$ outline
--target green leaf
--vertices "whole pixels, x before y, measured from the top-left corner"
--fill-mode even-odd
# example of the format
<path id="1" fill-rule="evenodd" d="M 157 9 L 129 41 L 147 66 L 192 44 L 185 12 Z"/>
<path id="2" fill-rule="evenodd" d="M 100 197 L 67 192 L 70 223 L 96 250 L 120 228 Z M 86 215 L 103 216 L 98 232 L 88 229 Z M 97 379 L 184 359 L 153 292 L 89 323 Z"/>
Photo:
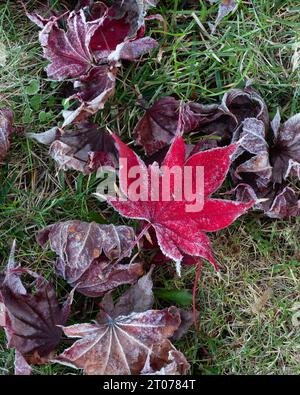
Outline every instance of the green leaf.
<path id="1" fill-rule="evenodd" d="M 31 80 L 29 84 L 25 89 L 25 93 L 29 95 L 35 95 L 39 92 L 40 88 L 40 83 L 38 79 L 33 79 L 35 80 Z"/>
<path id="2" fill-rule="evenodd" d="M 39 118 L 40 122 L 45 123 L 51 120 L 51 119 L 53 115 L 51 111 L 50 112 L 42 111 L 39 114 Z"/>
<path id="3" fill-rule="evenodd" d="M 30 104 L 33 109 L 37 111 L 41 108 L 42 100 L 42 95 L 38 94 L 37 94 L 33 96 L 32 97 L 30 100 Z"/>
<path id="4" fill-rule="evenodd" d="M 32 122 L 33 120 L 33 113 L 31 109 L 30 108 L 26 108 L 24 111 L 22 119 L 23 123 L 28 124 Z"/>
<path id="5" fill-rule="evenodd" d="M 180 305 L 187 306 L 185 305 L 190 305 L 192 304 L 192 300 L 193 298 L 191 293 L 186 290 L 177 290 L 159 289 L 155 289 L 154 291 L 154 295 L 158 298 L 162 299 L 169 302 L 173 302 Z"/>
<path id="6" fill-rule="evenodd" d="M 47 113 L 45 111 L 41 111 L 39 114 L 39 118 L 40 122 L 44 123 L 45 122 L 47 121 Z"/>

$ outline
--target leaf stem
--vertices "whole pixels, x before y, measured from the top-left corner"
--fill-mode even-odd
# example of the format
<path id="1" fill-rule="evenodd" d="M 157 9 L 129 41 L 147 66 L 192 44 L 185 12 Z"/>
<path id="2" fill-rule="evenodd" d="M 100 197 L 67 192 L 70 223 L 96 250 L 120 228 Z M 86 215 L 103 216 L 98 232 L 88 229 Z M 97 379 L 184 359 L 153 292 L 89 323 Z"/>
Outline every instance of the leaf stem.
<path id="1" fill-rule="evenodd" d="M 115 263 L 117 263 L 121 260 L 126 257 L 129 252 L 136 246 L 141 239 L 146 233 L 152 225 L 151 223 L 147 223 L 143 228 L 137 237 L 133 241 L 130 245 L 128 249 L 119 257 Z"/>

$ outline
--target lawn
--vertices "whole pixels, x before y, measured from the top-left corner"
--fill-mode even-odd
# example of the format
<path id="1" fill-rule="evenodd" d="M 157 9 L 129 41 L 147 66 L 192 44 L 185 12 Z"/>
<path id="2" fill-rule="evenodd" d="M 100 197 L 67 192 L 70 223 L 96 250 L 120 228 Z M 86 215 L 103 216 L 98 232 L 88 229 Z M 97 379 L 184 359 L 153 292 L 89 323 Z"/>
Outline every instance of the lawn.
<path id="1" fill-rule="evenodd" d="M 165 17 L 166 27 L 152 20 L 148 26 L 149 34 L 158 40 L 163 51 L 160 57 L 157 50 L 133 64 L 125 65 L 118 77 L 116 93 L 93 119 L 99 125 L 117 131 L 124 141 L 133 142 L 132 131 L 143 111 L 136 103 L 140 94 L 152 104 L 159 97 L 176 94 L 184 100 L 195 100 L 205 103 L 219 102 L 225 92 L 234 87 L 244 87 L 247 79 L 253 80 L 253 85 L 265 99 L 272 117 L 279 107 L 284 121 L 300 111 L 300 7 L 298 1 L 264 0 L 240 1 L 238 10 L 223 21 L 212 36 L 208 24 L 216 18 L 217 6 L 209 6 L 205 1 L 187 0 L 161 1 L 156 11 Z M 244 374 L 300 374 L 300 333 L 293 317 L 295 304 L 300 302 L 299 287 L 300 263 L 300 218 L 278 220 L 267 218 L 259 211 L 251 211 L 227 229 L 211 235 L 214 254 L 221 267 L 219 274 L 207 263 L 203 268 L 197 294 L 197 307 L 200 313 L 198 336 L 192 326 L 187 335 L 175 344 L 186 356 L 191 365 L 191 373 L 199 375 Z M 136 226 L 136 222 L 123 219 L 104 203 L 100 203 L 94 196 L 98 181 L 95 174 L 87 176 L 72 171 L 60 172 L 48 154 L 47 148 L 25 137 L 23 132 L 42 132 L 62 122 L 61 111 L 65 105 L 64 98 L 67 84 L 49 81 L 44 70 L 47 64 L 38 41 L 38 29 L 26 17 L 16 1 L 2 0 L 0 6 L 0 107 L 10 107 L 15 113 L 15 123 L 18 133 L 0 171 L 0 269 L 5 267 L 13 239 L 17 242 L 16 260 L 40 273 L 53 282 L 61 299 L 70 290 L 68 285 L 54 275 L 54 253 L 42 250 L 35 241 L 37 231 L 54 222 L 74 219 Z M 185 268 L 180 279 L 170 267 L 159 266 L 155 272 L 155 288 L 192 291 L 196 270 L 192 267 Z M 97 302 L 76 294 L 71 322 L 88 320 L 97 313 Z M 5 335 L 0 331 L 0 375 L 13 373 L 14 351 L 6 348 Z M 34 367 L 34 374 L 79 374 L 75 370 L 57 365 Z M 160 308 L 171 304 L 158 295 L 155 304 Z M 179 298 L 170 302 L 179 306 L 185 301 Z M 30 6 L 33 10 L 38 1 L 30 1 Z M 54 8 L 60 2 L 51 0 Z"/>

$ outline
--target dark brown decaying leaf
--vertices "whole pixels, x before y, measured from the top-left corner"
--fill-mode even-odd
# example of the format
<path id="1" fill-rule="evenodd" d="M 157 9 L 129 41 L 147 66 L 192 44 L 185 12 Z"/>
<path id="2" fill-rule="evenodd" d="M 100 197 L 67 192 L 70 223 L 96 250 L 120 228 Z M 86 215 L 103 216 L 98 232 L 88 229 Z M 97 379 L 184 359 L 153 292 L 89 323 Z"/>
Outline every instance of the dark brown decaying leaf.
<path id="1" fill-rule="evenodd" d="M 186 360 L 183 354 L 175 349 L 170 349 L 168 352 L 168 359 L 164 366 L 158 370 L 155 371 L 151 366 L 150 361 L 150 356 L 148 356 L 144 366 L 141 372 L 141 375 L 185 375 L 189 369 L 189 365 Z"/>
<path id="2" fill-rule="evenodd" d="M 280 114 L 278 112 L 272 124 L 274 135 L 274 145 L 271 147 L 270 158 L 273 168 L 272 180 L 276 183 L 280 183 L 288 177 L 291 176 L 296 176 L 300 181 L 300 113 L 290 118 L 281 127 L 280 122 Z"/>
<path id="3" fill-rule="evenodd" d="M 72 338 L 80 338 L 73 345 L 62 353 L 55 361 L 77 368 L 83 369 L 86 374 L 108 374 L 112 375 L 141 374 L 146 364 L 154 371 L 160 370 L 170 363 L 177 363 L 175 368 L 182 374 L 186 374 L 189 366 L 183 355 L 176 350 L 169 340 L 179 326 L 181 321 L 178 309 L 174 307 L 162 310 L 150 310 L 153 301 L 151 273 L 142 278 L 123 295 L 114 306 L 110 295 L 106 295 L 102 302 L 102 308 L 106 311 L 100 313 L 93 324 L 79 324 L 64 328 L 65 335 Z M 129 306 L 132 311 L 128 314 Z M 172 361 L 172 352 L 175 356 Z"/>
<path id="4" fill-rule="evenodd" d="M 238 136 L 241 138 L 238 154 L 234 159 L 231 173 L 236 184 L 239 184 L 236 189 L 238 199 L 244 201 L 250 198 L 257 201 L 256 208 L 264 211 L 266 215 L 272 218 L 283 218 L 300 215 L 300 202 L 299 197 L 295 191 L 288 185 L 288 177 L 294 177 L 300 179 L 300 118 L 299 114 L 292 117 L 281 126 L 280 123 L 280 115 L 278 111 L 271 124 L 274 136 L 273 141 L 268 146 L 266 138 L 265 126 L 261 121 L 251 118 L 245 120 L 243 124 L 242 130 Z"/>
<path id="5" fill-rule="evenodd" d="M 217 137 L 220 146 L 221 145 L 227 144 L 233 140 L 237 142 L 243 121 L 248 118 L 254 118 L 263 122 L 266 127 L 269 123 L 269 117 L 267 107 L 262 97 L 254 90 L 250 84 L 247 84 L 244 89 L 230 89 L 223 97 L 221 104 L 214 109 L 212 107 L 212 114 L 208 117 L 203 119 L 199 124 L 199 131 L 203 134 L 211 135 Z M 197 102 L 192 108 L 195 113 L 196 111 Z"/>
<path id="6" fill-rule="evenodd" d="M 148 155 L 151 155 L 163 148 L 170 145 L 176 134 L 179 117 L 179 111 L 181 104 L 181 102 L 173 97 L 164 97 L 159 100 L 149 109 L 145 113 L 137 125 L 134 132 L 136 136 L 136 142 L 138 145 L 142 145 Z M 194 129 L 198 126 L 198 118 L 192 113 L 187 105 L 182 104 L 182 118 L 183 128 L 186 133 Z"/>
<path id="7" fill-rule="evenodd" d="M 62 307 L 58 302 L 53 286 L 42 277 L 31 271 L 21 267 L 16 264 L 13 257 L 14 249 L 14 244 L 5 273 L 0 285 L 0 289 L 5 311 L 5 317 L 4 328 L 7 335 L 8 347 L 14 348 L 24 356 L 36 352 L 41 356 L 46 356 L 55 349 L 61 338 L 62 332 L 58 325 L 64 325 L 69 314 L 72 301 L 72 293 Z M 22 274 L 33 278 L 33 282 L 26 288 L 21 279 Z"/>
<path id="8" fill-rule="evenodd" d="M 112 67 L 106 66 L 93 67 L 88 74 L 83 76 L 78 80 L 74 82 L 74 87 L 78 92 L 70 97 L 69 100 L 75 100 L 80 102 L 77 108 L 73 110 L 67 110 L 63 111 L 64 122 L 62 127 L 64 127 L 72 123 L 78 122 L 85 119 L 94 114 L 101 109 L 103 109 L 106 102 L 114 93 L 115 89 L 115 83 L 117 71 L 117 67 L 110 66 Z"/>
<path id="9" fill-rule="evenodd" d="M 11 141 L 11 136 L 13 132 L 12 124 L 13 124 L 13 112 L 7 109 L 0 109 L 0 163 L 4 159 L 10 147 Z"/>
<path id="10" fill-rule="evenodd" d="M 266 138 L 265 126 L 263 122 L 255 118 L 246 118 L 243 122 L 239 134 L 233 137 L 233 142 L 239 142 L 238 148 L 232 157 L 233 165 L 231 171 L 232 176 L 235 181 L 238 182 L 243 179 L 242 177 L 242 173 L 251 173 L 255 174 L 257 184 L 264 186 L 268 183 L 272 174 L 272 168 L 269 159 L 269 149 Z M 239 158 L 242 158 L 242 162 L 239 164 Z"/>
<path id="11" fill-rule="evenodd" d="M 194 130 L 205 136 L 209 135 L 212 139 L 215 138 L 219 145 L 223 146 L 230 143 L 232 139 L 238 140 L 240 131 L 243 121 L 247 118 L 255 118 L 263 122 L 264 126 L 269 124 L 269 118 L 267 108 L 265 103 L 261 96 L 248 84 L 245 89 L 233 89 L 225 94 L 221 104 L 205 105 L 205 104 L 189 102 L 184 104 L 172 97 L 165 97 L 156 101 L 152 107 L 147 110 L 136 126 L 135 130 L 136 142 L 138 145 L 142 145 L 148 155 L 152 155 L 161 149 L 170 145 L 177 132 L 180 104 L 182 111 L 182 117 L 183 131 L 187 133 Z"/>
<path id="12" fill-rule="evenodd" d="M 118 160 L 118 153 L 113 139 L 108 132 L 94 124 L 84 121 L 75 125 L 73 129 L 67 129 L 63 130 L 56 127 L 49 130 L 43 133 L 27 133 L 27 137 L 32 138 L 43 144 L 50 145 L 50 154 L 56 161 L 61 169 L 66 170 L 72 169 L 87 174 L 98 169 L 100 167 L 105 166 L 116 167 Z"/>
<path id="13" fill-rule="evenodd" d="M 298 216 L 300 215 L 300 204 L 299 197 L 293 189 L 285 185 L 273 187 L 270 183 L 266 188 L 258 189 L 256 184 L 253 185 L 242 183 L 236 187 L 236 195 L 238 200 L 243 201 L 248 201 L 249 199 L 253 199 L 257 201 L 256 206 L 255 204 L 256 209 L 262 210 L 265 214 L 271 218 L 279 218 L 281 219 Z"/>
<path id="14" fill-rule="evenodd" d="M 101 225 L 94 223 L 87 223 L 74 220 L 50 225 L 38 233 L 38 243 L 43 246 L 49 241 L 50 247 L 58 256 L 55 267 L 56 273 L 67 281 L 72 287 L 76 287 L 76 290 L 88 296 L 101 296 L 106 292 L 113 289 L 122 284 L 133 284 L 143 273 L 143 266 L 140 262 L 126 264 L 116 262 L 120 257 L 125 258 L 131 255 L 135 235 L 132 228 L 125 226 Z"/>

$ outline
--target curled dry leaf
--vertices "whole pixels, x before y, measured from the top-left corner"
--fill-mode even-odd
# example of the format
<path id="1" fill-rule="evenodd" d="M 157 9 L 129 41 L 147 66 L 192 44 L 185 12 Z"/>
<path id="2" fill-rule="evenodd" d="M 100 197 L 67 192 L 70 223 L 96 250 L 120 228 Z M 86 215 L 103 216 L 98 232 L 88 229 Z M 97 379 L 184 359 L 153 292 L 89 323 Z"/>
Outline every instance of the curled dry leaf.
<path id="1" fill-rule="evenodd" d="M 246 202 L 250 199 L 255 200 L 255 208 L 264 212 L 264 214 L 271 218 L 275 218 L 282 219 L 290 217 L 298 216 L 300 212 L 299 198 L 293 189 L 284 185 L 274 186 L 270 183 L 266 188 L 258 189 L 256 184 L 253 185 L 241 183 L 235 188 L 237 200 Z"/>
<path id="2" fill-rule="evenodd" d="M 134 61 L 143 55 L 158 47 L 158 42 L 150 37 L 144 37 L 136 40 L 132 41 L 122 43 L 117 46 L 115 51 L 111 53 L 108 59 L 111 62 L 117 62 L 120 60 Z"/>
<path id="3" fill-rule="evenodd" d="M 210 26 L 211 28 L 211 32 L 214 34 L 216 30 L 217 27 L 224 18 L 236 9 L 237 5 L 237 2 L 233 0 L 221 0 L 219 6 L 218 10 L 218 14 L 214 24 Z M 209 0 L 210 3 L 214 3 L 220 0 Z"/>
<path id="4" fill-rule="evenodd" d="M 168 356 L 168 360 L 164 366 L 158 370 L 155 371 L 151 366 L 150 361 L 150 356 L 148 356 L 144 367 L 141 372 L 141 375 L 186 375 L 190 367 L 183 354 L 175 349 L 170 349 Z"/>
<path id="5" fill-rule="evenodd" d="M 242 203 L 216 199 L 210 197 L 222 184 L 228 171 L 231 157 L 235 150 L 235 145 L 201 152 L 185 159 L 185 145 L 181 135 L 175 138 L 165 158 L 161 169 L 155 163 L 147 167 L 141 159 L 126 145 L 115 135 L 113 135 L 119 147 L 120 160 L 127 160 L 127 166 L 120 167 L 119 176 L 120 190 L 125 195 L 120 198 L 108 197 L 108 202 L 122 215 L 128 218 L 133 218 L 143 220 L 147 222 L 144 232 L 153 226 L 161 250 L 167 257 L 175 261 L 178 272 L 180 272 L 180 263 L 185 255 L 202 257 L 217 266 L 212 255 L 209 238 L 206 233 L 216 231 L 227 227 L 250 208 L 254 202 Z M 195 191 L 196 187 L 196 168 L 204 168 L 204 191 L 198 190 L 195 196 L 178 196 L 178 190 L 184 190 L 185 177 L 183 167 L 192 169 L 193 173 L 188 182 Z M 182 184 L 178 185 L 170 180 L 170 172 L 175 167 L 182 169 Z M 130 170 L 134 167 L 139 170 L 138 175 Z M 169 189 L 161 188 L 169 184 Z M 141 188 L 138 194 L 136 190 L 137 187 Z M 191 209 L 190 204 L 195 205 Z"/>
<path id="6" fill-rule="evenodd" d="M 275 183 L 280 183 L 285 180 L 290 176 L 296 176 L 300 181 L 300 113 L 290 118 L 281 127 L 280 122 L 280 114 L 278 112 L 273 123 L 274 143 L 272 147 L 271 146 L 270 158 L 273 168 L 272 181 Z"/>
<path id="7" fill-rule="evenodd" d="M 260 185 L 264 186 L 269 182 L 272 172 L 272 168 L 269 159 L 269 148 L 266 139 L 265 127 L 263 122 L 255 118 L 248 118 L 243 121 L 241 130 L 239 134 L 234 136 L 233 140 L 239 141 L 237 150 L 233 157 L 233 165 L 231 171 L 234 180 L 237 182 L 242 179 L 241 173 L 253 173 L 256 178 L 256 182 Z"/>
<path id="8" fill-rule="evenodd" d="M 209 112 L 208 113 L 209 116 L 201 117 L 201 121 L 199 124 L 199 131 L 202 134 L 210 135 L 216 138 L 219 145 L 223 145 L 239 139 L 239 135 L 244 120 L 248 118 L 254 118 L 264 123 L 264 125 L 269 125 L 269 117 L 266 105 L 262 97 L 254 90 L 250 84 L 248 84 L 244 89 L 231 89 L 223 96 L 221 104 L 210 108 L 208 107 Z M 199 105 L 198 103 L 194 103 L 191 106 L 192 110 L 201 114 L 203 111 L 203 105 Z M 197 111 L 197 106 L 199 106 L 199 110 Z"/>
<path id="9" fill-rule="evenodd" d="M 6 333 L 8 342 L 8 348 L 16 348 L 16 370 L 18 374 L 29 374 L 28 358 L 35 353 L 40 356 L 46 358 L 56 347 L 60 341 L 63 332 L 59 326 L 64 325 L 69 314 L 72 301 L 72 294 L 61 307 L 58 301 L 53 286 L 42 277 L 31 271 L 21 267 L 14 262 L 14 251 L 15 245 L 13 245 L 9 261 L 6 269 L 1 277 L 0 290 L 2 301 L 2 308 L 4 308 L 5 318 L 2 323 Z M 22 274 L 32 278 L 33 282 L 28 286 L 22 282 Z"/>
<path id="10" fill-rule="evenodd" d="M 113 7 L 116 11 L 114 18 L 118 20 L 124 18 L 126 22 L 130 27 L 129 35 L 131 36 L 136 34 L 140 28 L 144 25 L 144 18 L 149 8 L 156 6 L 159 0 L 129 0 L 125 1 L 121 0 L 113 0 Z"/>
<path id="11" fill-rule="evenodd" d="M 262 122 L 251 118 L 245 120 L 243 124 L 243 129 L 239 136 L 241 137 L 240 148 L 240 155 L 233 163 L 232 170 L 233 180 L 238 184 L 236 191 L 238 199 L 245 202 L 249 198 L 257 200 L 256 208 L 263 210 L 266 215 L 272 218 L 283 218 L 300 215 L 300 202 L 299 197 L 295 191 L 289 186 L 287 181 L 288 177 L 294 177 L 300 181 L 300 117 L 298 113 L 280 126 L 280 115 L 278 111 L 271 124 L 274 136 L 273 141 L 268 145 L 266 139 L 265 125 Z"/>
<path id="12" fill-rule="evenodd" d="M 0 163 L 4 159 L 10 147 L 11 141 L 11 136 L 13 132 L 12 124 L 13 124 L 13 112 L 7 109 L 0 109 Z"/>
<path id="13" fill-rule="evenodd" d="M 134 132 L 136 136 L 136 142 L 138 145 L 142 145 L 148 155 L 152 155 L 161 149 L 170 145 L 176 134 L 179 118 L 179 114 L 180 106 L 182 106 L 182 117 L 183 131 L 188 132 L 194 129 L 198 126 L 198 117 L 193 114 L 188 105 L 183 104 L 178 100 L 173 97 L 164 97 L 155 102 L 153 106 L 147 110 L 137 125 Z"/>
<path id="14" fill-rule="evenodd" d="M 79 102 L 79 106 L 73 110 L 67 110 L 63 111 L 64 122 L 63 127 L 75 122 L 78 122 L 94 114 L 101 109 L 103 109 L 106 102 L 115 92 L 115 82 L 117 71 L 116 67 L 102 66 L 97 67 L 93 67 L 87 75 L 83 76 L 78 80 L 74 82 L 74 87 L 78 92 L 71 96 L 68 100 L 75 100 L 76 104 Z"/>
<path id="15" fill-rule="evenodd" d="M 93 324 L 79 324 L 64 328 L 65 335 L 72 338 L 80 338 L 57 358 L 56 362 L 83 369 L 86 374 L 108 374 L 112 375 L 139 374 L 145 369 L 145 363 L 153 371 L 161 370 L 170 363 L 170 356 L 174 353 L 173 363 L 177 365 L 173 369 L 177 369 L 179 373 L 186 374 L 189 366 L 183 354 L 176 350 L 168 339 L 172 336 L 180 324 L 180 312 L 174 307 L 162 310 L 150 310 L 153 302 L 151 273 L 148 273 L 126 292 L 114 306 L 110 294 L 106 295 L 102 302 L 102 311 L 98 316 Z"/>
<path id="16" fill-rule="evenodd" d="M 114 94 L 116 75 L 121 64 L 119 60 L 126 60 L 133 61 L 159 45 L 155 40 L 149 37 L 143 37 L 145 32 L 144 17 L 147 10 L 157 2 L 153 0 L 141 2 L 137 1 L 123 2 L 115 1 L 110 8 L 101 2 L 88 1 L 79 3 L 74 11 L 65 13 L 59 16 L 53 15 L 47 19 L 35 13 L 31 14 L 26 11 L 28 17 L 42 29 L 39 36 L 44 53 L 44 57 L 51 62 L 46 69 L 49 78 L 56 80 L 73 79 L 76 93 L 68 99 L 77 101 L 74 109 L 63 111 L 64 122 L 63 127 L 82 120 L 94 114 L 104 107 L 106 101 Z"/>
<path id="17" fill-rule="evenodd" d="M 43 246 L 49 241 L 50 247 L 58 256 L 55 267 L 56 273 L 67 281 L 72 287 L 76 287 L 76 291 L 91 297 L 101 296 L 108 291 L 113 289 L 122 284 L 133 284 L 143 273 L 143 266 L 140 262 L 126 264 L 117 262 L 118 259 L 130 256 L 134 243 L 134 232 L 132 228 L 125 226 L 101 225 L 94 223 L 87 223 L 74 220 L 51 225 L 40 231 L 37 238 L 40 245 Z"/>
<path id="18" fill-rule="evenodd" d="M 14 368 L 15 366 L 14 374 L 17 375 L 31 375 L 32 371 L 31 365 L 27 362 L 24 356 L 17 350 L 15 350 L 15 355 Z"/>
<path id="19" fill-rule="evenodd" d="M 46 145 L 50 145 L 50 154 L 56 161 L 61 169 L 66 170 L 72 169 L 87 174 L 103 166 L 117 167 L 118 159 L 118 152 L 115 146 L 114 140 L 106 130 L 100 128 L 95 124 L 84 121 L 75 125 L 73 129 L 67 129 L 63 130 L 56 127 L 49 130 L 43 133 L 27 133 L 27 137 L 32 138 L 41 143 Z"/>
<path id="20" fill-rule="evenodd" d="M 233 138 L 237 142 L 243 121 L 247 118 L 254 118 L 261 121 L 267 126 L 269 122 L 268 111 L 265 103 L 261 96 L 249 85 L 244 89 L 233 89 L 224 95 L 221 105 L 216 104 L 208 105 L 191 102 L 184 104 L 172 97 L 165 97 L 159 100 L 149 109 L 145 113 L 135 128 L 136 142 L 138 145 L 142 145 L 148 155 L 152 155 L 162 148 L 169 146 L 176 135 L 179 115 L 179 109 L 181 104 L 182 110 L 182 117 L 183 131 L 187 133 L 194 130 L 205 136 L 209 136 L 217 141 L 219 145 L 224 145 L 230 143 Z"/>

